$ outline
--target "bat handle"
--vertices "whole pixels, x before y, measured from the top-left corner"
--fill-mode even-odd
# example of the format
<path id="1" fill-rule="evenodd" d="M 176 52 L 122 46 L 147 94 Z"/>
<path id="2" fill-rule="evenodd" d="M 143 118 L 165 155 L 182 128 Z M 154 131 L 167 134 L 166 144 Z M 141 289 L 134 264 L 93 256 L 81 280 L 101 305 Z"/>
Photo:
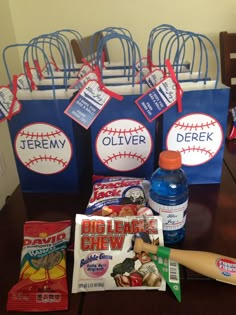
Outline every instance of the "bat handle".
<path id="1" fill-rule="evenodd" d="M 146 243 L 140 238 L 136 238 L 134 246 L 134 252 L 139 253 L 143 251 L 154 254 L 156 254 L 158 249 L 158 246 L 151 244 Z"/>
<path id="2" fill-rule="evenodd" d="M 196 272 L 219 281 L 225 282 L 231 284 L 236 285 L 236 259 L 218 254 L 214 253 L 199 251 L 195 251 L 172 249 L 161 246 L 157 246 L 150 244 L 144 243 L 142 239 L 138 238 L 135 240 L 134 251 L 137 253 L 144 251 L 150 253 L 157 254 L 157 256 L 164 258 L 168 258 L 175 261 L 188 268 Z"/>
<path id="3" fill-rule="evenodd" d="M 140 238 L 136 238 L 134 247 L 134 251 L 137 253 L 139 253 L 143 251 L 149 253 L 156 254 L 161 257 L 164 258 L 170 258 L 171 252 L 172 251 L 170 248 L 162 246 L 157 246 L 152 244 L 146 243 Z"/>

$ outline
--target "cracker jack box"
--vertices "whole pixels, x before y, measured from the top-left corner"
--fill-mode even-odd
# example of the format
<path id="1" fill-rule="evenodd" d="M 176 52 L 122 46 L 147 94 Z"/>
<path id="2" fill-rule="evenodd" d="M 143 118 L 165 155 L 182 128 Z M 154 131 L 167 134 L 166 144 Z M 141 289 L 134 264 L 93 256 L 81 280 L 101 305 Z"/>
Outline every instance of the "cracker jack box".
<path id="1" fill-rule="evenodd" d="M 166 291 L 166 283 L 160 272 L 148 253 L 144 252 L 138 254 L 134 252 L 133 248 L 136 237 L 140 237 L 146 242 L 156 244 L 163 244 L 162 222 L 160 216 L 140 216 L 114 217 L 88 216 L 81 214 L 76 214 L 76 221 L 75 238 L 74 263 L 72 293 L 83 292 L 111 290 L 148 290 L 152 289 L 162 291 Z M 168 262 L 165 261 L 166 266 L 168 269 Z"/>

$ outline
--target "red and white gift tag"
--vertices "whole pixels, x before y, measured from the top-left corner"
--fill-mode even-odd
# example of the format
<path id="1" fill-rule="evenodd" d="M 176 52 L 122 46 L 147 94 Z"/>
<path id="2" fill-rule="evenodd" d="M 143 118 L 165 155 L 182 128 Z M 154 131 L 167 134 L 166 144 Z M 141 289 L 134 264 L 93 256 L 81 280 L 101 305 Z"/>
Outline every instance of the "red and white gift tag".
<path id="1" fill-rule="evenodd" d="M 5 120 L 7 119 L 11 119 L 12 116 L 20 112 L 21 110 L 21 105 L 12 92 L 9 87 L 2 86 L 1 88 L 0 86 L 0 122 Z"/>

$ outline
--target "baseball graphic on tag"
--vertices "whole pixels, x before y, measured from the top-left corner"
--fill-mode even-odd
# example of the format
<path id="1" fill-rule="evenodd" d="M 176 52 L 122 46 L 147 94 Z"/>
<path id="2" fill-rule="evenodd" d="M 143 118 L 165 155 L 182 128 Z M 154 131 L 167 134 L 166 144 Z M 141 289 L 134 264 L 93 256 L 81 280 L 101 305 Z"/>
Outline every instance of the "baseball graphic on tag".
<path id="1" fill-rule="evenodd" d="M 217 154 L 221 147 L 223 140 L 223 132 L 222 128 L 220 124 L 216 119 L 211 116 L 201 113 L 196 113 L 187 115 L 176 121 L 175 122 L 170 129 L 167 135 L 166 142 L 167 150 L 171 150 L 180 151 L 182 159 L 182 164 L 189 166 L 194 166 L 202 164 L 207 162 L 213 158 Z"/>
<path id="2" fill-rule="evenodd" d="M 101 161 L 105 166 L 114 170 L 121 171 L 128 171 L 133 170 L 143 165 L 147 160 L 151 152 L 152 148 L 152 139 L 150 134 L 146 127 L 140 123 L 134 120 L 128 119 L 119 119 L 111 122 L 101 128 L 96 139 L 96 152 L 98 156 Z"/>
<path id="3" fill-rule="evenodd" d="M 46 123 L 35 123 L 24 126 L 17 134 L 15 140 L 15 151 L 20 161 L 30 170 L 37 173 L 44 174 L 54 174 L 63 171 L 68 165 L 71 159 L 72 155 L 72 146 L 70 141 L 63 131 L 57 127 Z"/>

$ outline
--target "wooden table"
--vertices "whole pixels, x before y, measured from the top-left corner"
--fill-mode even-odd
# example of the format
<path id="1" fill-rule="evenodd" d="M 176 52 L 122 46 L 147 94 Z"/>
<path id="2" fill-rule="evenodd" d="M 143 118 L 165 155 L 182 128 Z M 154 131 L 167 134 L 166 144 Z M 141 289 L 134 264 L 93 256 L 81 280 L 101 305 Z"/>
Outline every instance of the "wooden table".
<path id="1" fill-rule="evenodd" d="M 69 294 L 69 310 L 64 312 L 54 312 L 53 314 L 63 315 L 67 314 L 74 315 L 103 315 L 140 314 L 144 315 L 155 314 L 179 314 L 206 315 L 227 313 L 227 315 L 236 314 L 236 286 L 225 284 L 202 276 L 182 267 L 181 271 L 182 277 L 181 281 L 182 287 L 182 300 L 180 304 L 168 288 L 166 292 L 152 291 L 115 291 Z M 190 185 L 190 196 L 186 232 L 186 237 L 179 247 L 185 249 L 200 250 L 216 252 L 236 258 L 236 187 L 235 183 L 236 175 L 236 140 L 226 143 L 225 154 L 221 184 L 205 185 Z M 72 230 L 72 241 L 74 236 L 74 221 L 76 213 L 83 213 L 91 192 L 79 195 L 47 194 L 22 194 L 19 187 L 7 201 L 6 205 L 0 213 L 0 250 L 1 254 L 0 265 L 0 315 L 7 315 L 6 308 L 7 294 L 10 289 L 17 281 L 19 274 L 19 269 L 23 232 L 23 225 L 26 220 L 40 220 L 51 221 L 71 219 L 73 223 Z M 68 254 L 68 262 L 67 266 L 69 289 L 71 288 L 73 265 L 73 256 Z M 14 314 L 24 314 L 19 311 Z"/>

